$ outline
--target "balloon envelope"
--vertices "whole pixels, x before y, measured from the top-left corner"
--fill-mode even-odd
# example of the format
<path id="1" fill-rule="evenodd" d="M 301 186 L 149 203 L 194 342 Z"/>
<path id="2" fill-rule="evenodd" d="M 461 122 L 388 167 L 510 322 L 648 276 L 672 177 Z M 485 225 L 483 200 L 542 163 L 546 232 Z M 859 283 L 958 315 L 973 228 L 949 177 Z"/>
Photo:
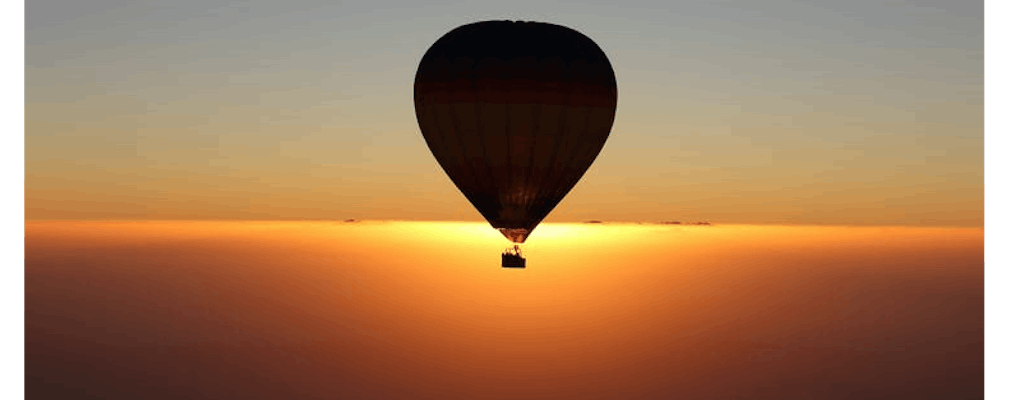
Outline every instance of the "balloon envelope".
<path id="1" fill-rule="evenodd" d="M 582 177 L 602 149 L 612 127 L 617 101 L 617 86 L 610 62 L 596 43 L 574 29 L 547 23 L 514 21 L 484 21 L 461 26 L 446 34 L 430 47 L 420 62 L 414 82 L 414 101 L 418 123 L 427 145 L 447 175 L 489 223 L 514 242 L 521 243 Z"/>

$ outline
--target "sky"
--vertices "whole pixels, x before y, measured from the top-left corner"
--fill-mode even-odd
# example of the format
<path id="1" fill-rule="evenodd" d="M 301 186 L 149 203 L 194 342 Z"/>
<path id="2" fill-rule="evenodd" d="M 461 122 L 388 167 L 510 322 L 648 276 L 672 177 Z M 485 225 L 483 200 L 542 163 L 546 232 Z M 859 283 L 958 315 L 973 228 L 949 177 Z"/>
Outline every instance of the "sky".
<path id="1" fill-rule="evenodd" d="M 483 220 L 437 165 L 419 133 L 412 104 L 412 79 L 421 56 L 438 37 L 461 24 L 488 19 L 538 20 L 570 26 L 593 38 L 611 59 L 619 86 L 618 110 L 610 138 L 589 171 L 546 221 L 612 220 L 617 221 L 709 220 L 715 222 L 758 223 L 982 226 L 984 198 L 983 159 L 983 3 L 979 1 L 880 2 L 815 1 L 617 2 L 471 2 L 425 5 L 417 2 L 237 1 L 36 1 L 26 3 L 25 80 L 25 219 L 340 219 Z"/>

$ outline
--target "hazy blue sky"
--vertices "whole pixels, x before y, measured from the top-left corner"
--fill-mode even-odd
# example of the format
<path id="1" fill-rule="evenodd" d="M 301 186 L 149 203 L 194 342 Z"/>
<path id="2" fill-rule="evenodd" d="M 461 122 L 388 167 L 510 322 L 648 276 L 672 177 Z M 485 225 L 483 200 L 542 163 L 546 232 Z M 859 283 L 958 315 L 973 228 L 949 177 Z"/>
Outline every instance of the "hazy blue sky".
<path id="1" fill-rule="evenodd" d="M 609 142 L 589 172 L 548 220 L 618 220 L 709 219 L 713 221 L 983 225 L 983 1 L 765 1 L 568 3 L 487 1 L 426 5 L 416 2 L 235 1 L 30 1 L 26 8 L 26 216 L 31 219 L 184 218 L 389 218 L 482 220 L 437 166 L 419 134 L 412 105 L 412 80 L 419 59 L 433 41 L 459 24 L 488 19 L 540 20 L 570 26 L 593 38 L 610 57 L 620 86 L 619 109 Z"/>

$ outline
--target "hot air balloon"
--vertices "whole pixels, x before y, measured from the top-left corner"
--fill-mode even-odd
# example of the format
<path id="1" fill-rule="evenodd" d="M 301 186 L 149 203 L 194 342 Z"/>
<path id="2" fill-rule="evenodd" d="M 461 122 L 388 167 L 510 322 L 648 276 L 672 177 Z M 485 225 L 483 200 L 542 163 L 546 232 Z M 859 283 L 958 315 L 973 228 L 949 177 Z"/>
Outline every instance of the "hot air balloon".
<path id="1" fill-rule="evenodd" d="M 585 35 L 570 28 L 549 23 L 516 21 L 482 21 L 457 27 L 440 38 L 428 49 L 419 64 L 414 83 L 414 102 L 418 124 L 429 149 L 450 179 L 490 224 L 516 245 L 503 255 L 503 267 L 522 267 L 526 265 L 518 247 L 576 184 L 599 154 L 610 133 L 617 104 L 617 86 L 611 63 L 598 45 Z"/>

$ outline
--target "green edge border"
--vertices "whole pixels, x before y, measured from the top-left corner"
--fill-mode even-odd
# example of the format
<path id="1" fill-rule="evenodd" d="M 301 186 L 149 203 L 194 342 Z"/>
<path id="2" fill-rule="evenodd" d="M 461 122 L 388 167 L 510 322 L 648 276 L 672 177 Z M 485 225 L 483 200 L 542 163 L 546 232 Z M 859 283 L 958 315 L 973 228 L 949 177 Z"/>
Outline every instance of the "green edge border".
<path id="1" fill-rule="evenodd" d="M 1024 298 L 1019 286 L 1024 280 L 1020 256 L 1016 251 L 1020 247 L 1021 227 L 1024 221 L 1021 217 L 1020 150 L 1024 142 L 1021 138 L 1020 110 L 1021 94 L 1024 90 L 1021 79 L 1024 68 L 1024 56 L 1020 52 L 1021 34 L 1020 15 L 1024 14 L 1024 2 L 1010 0 L 997 0 L 985 5 L 985 178 L 992 177 L 992 192 L 985 190 L 985 399 L 1022 399 L 1021 362 L 1024 358 L 1021 344 L 1024 339 L 1024 322 L 1020 317 Z M 992 253 L 992 269 L 987 266 L 988 252 Z M 990 58 L 987 53 L 988 43 L 995 49 Z M 988 4 L 994 10 L 989 17 Z M 989 221 L 988 215 L 996 216 Z"/>
<path id="2" fill-rule="evenodd" d="M 0 136 L 0 183 L 4 188 L 0 193 L 0 254 L 3 266 L 0 283 L 0 335 L 0 399 L 25 399 L 25 3 L 21 1 L 2 1 L 0 5 L 0 47 L 5 55 L 0 67 L 0 109 L 5 133 Z M 22 184 L 17 184 L 17 177 L 22 178 Z"/>

